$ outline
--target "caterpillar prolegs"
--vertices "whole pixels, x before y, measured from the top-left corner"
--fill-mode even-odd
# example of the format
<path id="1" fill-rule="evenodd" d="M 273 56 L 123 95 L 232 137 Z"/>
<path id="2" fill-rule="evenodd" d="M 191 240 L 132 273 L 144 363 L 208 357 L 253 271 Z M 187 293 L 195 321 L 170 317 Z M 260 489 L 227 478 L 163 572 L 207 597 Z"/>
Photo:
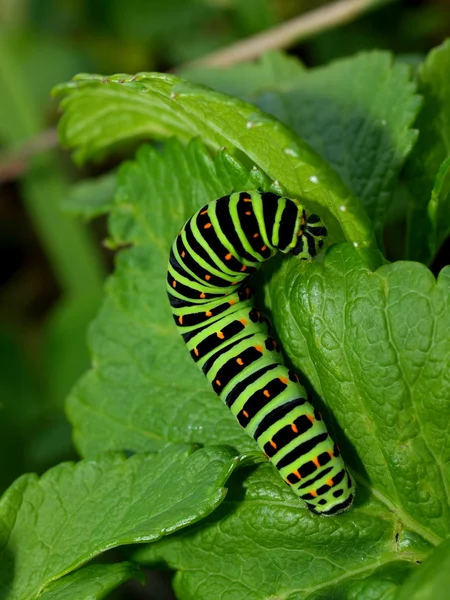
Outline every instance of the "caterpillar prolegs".
<path id="1" fill-rule="evenodd" d="M 312 407 L 296 375 L 285 367 L 274 340 L 269 336 L 267 324 L 253 304 L 247 278 L 278 251 L 295 255 L 305 260 L 315 256 L 322 247 L 327 231 L 317 214 L 307 217 L 300 202 L 271 193 L 237 192 L 209 203 L 196 212 L 184 225 L 172 246 L 169 261 L 167 287 L 175 322 L 194 360 L 206 376 L 214 389 L 248 434 L 253 437 L 284 479 L 314 513 L 331 516 L 344 511 L 351 506 L 354 495 L 354 483 L 341 458 L 339 449 L 330 438 L 320 414 Z"/>

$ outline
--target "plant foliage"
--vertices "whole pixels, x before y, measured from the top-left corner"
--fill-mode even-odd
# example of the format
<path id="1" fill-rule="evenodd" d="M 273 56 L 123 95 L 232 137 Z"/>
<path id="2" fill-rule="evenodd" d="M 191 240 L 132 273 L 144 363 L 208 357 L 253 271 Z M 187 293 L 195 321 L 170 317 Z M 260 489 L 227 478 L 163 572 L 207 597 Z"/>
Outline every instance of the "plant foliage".
<path id="1" fill-rule="evenodd" d="M 409 226 L 418 238 L 423 263 L 437 251 L 448 230 L 449 168 L 445 140 L 450 139 L 445 86 L 450 47 L 447 43 L 430 54 L 415 81 L 409 69 L 384 53 L 361 54 L 312 71 L 280 53 L 271 53 L 254 65 L 244 65 L 222 72 L 208 70 L 185 72 L 190 82 L 176 76 L 146 73 L 108 77 L 81 75 L 54 91 L 62 100 L 61 139 L 80 161 L 102 156 L 124 142 L 145 138 L 158 139 L 158 146 L 145 145 L 111 177 L 82 187 L 65 202 L 70 211 L 88 218 L 109 211 L 109 247 L 119 250 L 115 271 L 107 283 L 103 305 L 90 330 L 92 368 L 78 383 L 68 399 L 68 411 L 82 462 L 53 468 L 39 480 L 31 475 L 18 480 L 5 494 L 0 505 L 0 581 L 7 600 L 72 597 L 98 597 L 135 573 L 132 564 L 79 567 L 106 549 L 123 544 L 151 542 L 133 553 L 137 564 L 169 566 L 177 572 L 173 583 L 179 600 L 276 600 L 408 599 L 421 588 L 425 598 L 444 598 L 447 589 L 440 578 L 449 558 L 450 513 L 448 464 L 450 456 L 449 303 L 450 271 L 445 267 L 436 279 L 426 265 L 405 260 L 386 264 L 375 240 L 381 240 L 386 214 L 407 158 L 407 178 L 424 155 L 437 157 L 422 164 L 426 190 L 414 195 Z M 256 451 L 256 445 L 243 433 L 194 366 L 173 324 L 165 290 L 166 268 L 170 244 L 185 219 L 201 205 L 234 189 L 278 190 L 303 200 L 309 209 L 319 210 L 331 231 L 331 245 L 323 261 L 304 265 L 293 257 L 274 262 L 258 281 L 287 361 L 295 367 L 326 414 L 358 483 L 354 509 L 329 520 L 311 515 Z M 237 464 L 234 453 L 245 453 L 252 466 L 233 471 L 226 496 L 223 487 Z M 418 222 L 418 214 L 429 214 L 429 226 Z M 25 565 L 28 556 L 35 556 L 32 571 Z M 194 453 L 185 443 L 205 445 Z M 125 460 L 121 450 L 134 454 Z"/>

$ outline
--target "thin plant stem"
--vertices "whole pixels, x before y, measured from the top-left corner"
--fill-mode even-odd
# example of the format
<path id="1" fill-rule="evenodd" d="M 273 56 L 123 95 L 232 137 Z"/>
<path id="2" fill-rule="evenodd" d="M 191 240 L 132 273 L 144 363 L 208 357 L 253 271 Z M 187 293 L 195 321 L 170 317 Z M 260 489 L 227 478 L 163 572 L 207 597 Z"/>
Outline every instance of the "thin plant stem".
<path id="1" fill-rule="evenodd" d="M 361 15 L 382 5 L 396 1 L 397 0 L 340 0 L 294 18 L 275 27 L 200 58 L 180 65 L 176 70 L 194 66 L 229 66 L 236 63 L 255 59 L 267 50 L 276 49 L 285 49 L 300 41 L 332 28 L 352 21 Z"/>

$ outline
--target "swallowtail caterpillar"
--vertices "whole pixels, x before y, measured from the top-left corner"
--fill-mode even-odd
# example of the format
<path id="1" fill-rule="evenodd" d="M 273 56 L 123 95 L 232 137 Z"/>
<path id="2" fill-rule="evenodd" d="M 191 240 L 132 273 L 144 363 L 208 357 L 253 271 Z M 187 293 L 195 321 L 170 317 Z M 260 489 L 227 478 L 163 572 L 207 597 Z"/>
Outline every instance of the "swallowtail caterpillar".
<path id="1" fill-rule="evenodd" d="M 330 437 L 320 414 L 307 400 L 307 396 L 296 375 L 284 365 L 275 342 L 269 335 L 266 323 L 253 303 L 247 279 L 264 262 L 279 252 L 292 254 L 303 260 L 313 258 L 323 247 L 327 231 L 320 218 L 312 213 L 307 219 L 304 207 L 297 201 L 271 193 L 252 192 L 234 192 L 205 205 L 188 220 L 173 243 L 168 266 L 167 288 L 175 322 L 193 358 L 223 402 L 227 405 L 239 423 L 256 442 L 292 489 L 314 513 L 329 516 L 343 512 L 351 506 L 354 495 L 354 483 L 342 460 L 339 449 Z"/>

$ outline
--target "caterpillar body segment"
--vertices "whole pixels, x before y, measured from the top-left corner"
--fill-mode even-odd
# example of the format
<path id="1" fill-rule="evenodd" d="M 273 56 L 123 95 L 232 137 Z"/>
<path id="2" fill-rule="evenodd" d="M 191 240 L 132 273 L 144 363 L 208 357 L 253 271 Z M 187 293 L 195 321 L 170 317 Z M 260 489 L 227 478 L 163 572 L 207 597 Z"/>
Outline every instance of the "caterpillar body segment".
<path id="1" fill-rule="evenodd" d="M 304 260 L 314 257 L 323 247 L 327 231 L 317 214 L 306 217 L 304 207 L 297 201 L 270 193 L 237 192 L 206 204 L 186 222 L 172 246 L 168 269 L 167 288 L 175 322 L 193 359 L 206 376 L 214 390 L 231 411 L 239 423 L 256 442 L 284 479 L 313 512 L 330 517 L 351 507 L 354 495 L 354 483 L 342 460 L 339 449 L 330 437 L 321 416 L 307 400 L 307 396 L 296 375 L 285 367 L 275 341 L 270 337 L 266 322 L 253 303 L 247 279 L 260 265 L 278 252 L 290 253 Z"/>

